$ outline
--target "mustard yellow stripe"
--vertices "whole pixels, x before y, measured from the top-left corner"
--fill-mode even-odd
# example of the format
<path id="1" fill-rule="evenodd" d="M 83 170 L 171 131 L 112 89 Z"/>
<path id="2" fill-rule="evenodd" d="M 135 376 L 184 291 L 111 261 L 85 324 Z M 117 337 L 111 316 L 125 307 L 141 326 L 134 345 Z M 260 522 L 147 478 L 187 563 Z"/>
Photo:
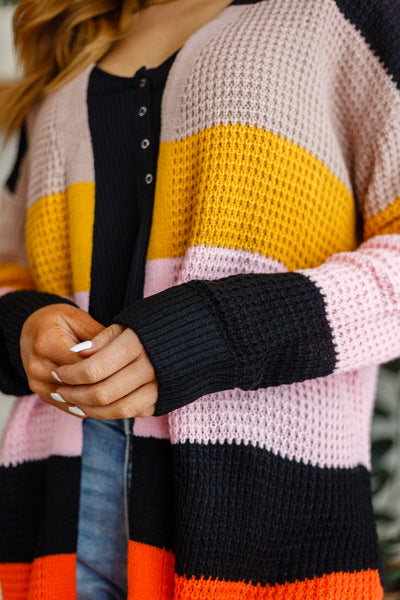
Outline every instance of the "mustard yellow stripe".
<path id="1" fill-rule="evenodd" d="M 65 193 L 46 196 L 36 201 L 28 210 L 26 228 L 26 240 L 27 254 L 30 268 L 39 290 L 62 295 L 71 295 L 76 292 L 90 291 L 90 277 L 92 250 L 92 235 L 94 219 L 94 183 L 78 183 L 70 186 Z"/>
<path id="2" fill-rule="evenodd" d="M 44 197 L 35 202 L 28 210 L 26 225 L 26 248 L 30 269 L 36 282 L 37 290 L 62 295 L 72 295 L 72 281 L 69 245 L 68 222 L 68 212 L 65 192 Z"/>
<path id="3" fill-rule="evenodd" d="M 182 141 L 162 142 L 160 149 L 156 194 L 152 229 L 147 260 L 183 256 L 188 246 L 203 245 L 256 252 L 284 263 L 289 270 L 317 266 L 334 252 L 352 250 L 357 246 L 355 203 L 348 189 L 316 158 L 299 146 L 279 136 L 256 127 L 237 125 L 220 125 L 204 130 Z"/>
<path id="4" fill-rule="evenodd" d="M 364 236 L 366 240 L 375 235 L 394 233 L 400 234 L 400 198 L 397 198 L 394 202 L 378 213 L 366 221 L 364 227 Z"/>
<path id="5" fill-rule="evenodd" d="M 70 186 L 67 191 L 70 225 L 71 262 L 72 266 L 74 292 L 90 291 L 91 280 L 90 276 L 91 272 L 91 268 L 93 244 L 93 234 L 95 207 L 95 183 L 77 183 Z"/>
<path id="6" fill-rule="evenodd" d="M 16 263 L 4 263 L 0 265 L 0 287 L 9 287 L 15 289 L 35 289 L 35 284 L 29 271 L 30 270 L 25 267 Z"/>

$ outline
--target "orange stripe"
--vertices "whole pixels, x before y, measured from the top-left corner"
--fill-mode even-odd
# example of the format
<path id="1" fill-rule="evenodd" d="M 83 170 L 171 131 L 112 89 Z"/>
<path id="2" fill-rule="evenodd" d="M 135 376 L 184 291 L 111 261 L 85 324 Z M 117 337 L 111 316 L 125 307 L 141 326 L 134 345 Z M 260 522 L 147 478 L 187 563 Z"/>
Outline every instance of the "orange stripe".
<path id="1" fill-rule="evenodd" d="M 0 580 L 3 600 L 26 600 L 28 596 L 30 576 L 32 568 L 32 564 L 0 564 Z"/>
<path id="2" fill-rule="evenodd" d="M 76 600 L 76 558 L 74 554 L 43 557 L 36 559 L 33 564 L 25 564 L 17 563 L 0 565 L 0 578 L 3 596 L 3 600 Z"/>
<path id="3" fill-rule="evenodd" d="M 259 585 L 255 586 L 250 583 L 238 582 L 229 582 L 202 578 L 198 579 L 175 576 L 175 587 L 174 600 L 272 600 L 383 600 L 383 591 L 377 571 L 369 570 L 355 573 L 335 573 L 311 580 L 307 580 L 290 584 L 263 587 Z"/>
<path id="4" fill-rule="evenodd" d="M 373 236 L 377 235 L 395 233 L 400 233 L 400 198 L 397 198 L 394 202 L 378 213 L 367 220 L 364 226 L 364 238 L 368 239 Z"/>
<path id="5" fill-rule="evenodd" d="M 136 542 L 130 541 L 128 552 L 128 583 L 129 591 L 128 600 L 172 600 L 174 597 L 173 589 L 175 560 L 174 556 L 171 552 L 148 545 Z"/>

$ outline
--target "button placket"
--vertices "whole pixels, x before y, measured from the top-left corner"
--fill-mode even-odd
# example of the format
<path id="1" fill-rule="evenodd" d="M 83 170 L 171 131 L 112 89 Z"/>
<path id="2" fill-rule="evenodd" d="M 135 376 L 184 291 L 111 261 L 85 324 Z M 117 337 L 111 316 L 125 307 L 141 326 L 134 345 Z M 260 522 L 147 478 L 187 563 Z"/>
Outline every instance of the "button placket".
<path id="1" fill-rule="evenodd" d="M 150 115 L 149 106 L 150 108 L 150 95 L 151 93 L 149 83 L 147 78 L 143 77 L 139 82 L 139 87 L 142 88 L 139 92 L 140 105 L 136 112 L 139 118 L 138 125 L 138 131 L 140 142 L 140 148 L 143 150 L 148 150 L 152 144 L 152 134 L 151 119 L 147 119 Z M 154 182 L 154 166 L 155 157 L 151 149 L 144 154 L 141 163 L 144 171 L 142 180 L 147 188 Z"/>

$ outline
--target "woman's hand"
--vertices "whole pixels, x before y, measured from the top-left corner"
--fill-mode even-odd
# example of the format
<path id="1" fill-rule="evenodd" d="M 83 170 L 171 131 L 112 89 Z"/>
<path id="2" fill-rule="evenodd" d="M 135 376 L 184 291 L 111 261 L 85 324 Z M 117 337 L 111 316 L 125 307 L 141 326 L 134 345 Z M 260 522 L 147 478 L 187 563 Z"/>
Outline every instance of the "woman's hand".
<path id="1" fill-rule="evenodd" d="M 63 383 L 56 391 L 68 404 L 78 406 L 86 416 L 102 419 L 110 419 L 153 416 L 158 394 L 158 388 L 154 369 L 137 335 L 130 329 L 114 323 L 92 340 L 92 347 L 79 353 L 84 359 L 75 364 L 67 364 L 54 370 Z"/>
<path id="2" fill-rule="evenodd" d="M 20 352 L 22 361 L 28 380 L 30 389 L 37 394 L 46 402 L 68 413 L 69 406 L 64 403 L 55 401 L 50 395 L 55 393 L 60 384 L 56 382 L 51 373 L 60 365 L 79 363 L 83 360 L 80 356 L 70 351 L 70 348 L 83 340 L 91 339 L 100 333 L 105 328 L 84 311 L 68 304 L 55 304 L 39 308 L 27 318 L 22 329 L 20 339 Z"/>

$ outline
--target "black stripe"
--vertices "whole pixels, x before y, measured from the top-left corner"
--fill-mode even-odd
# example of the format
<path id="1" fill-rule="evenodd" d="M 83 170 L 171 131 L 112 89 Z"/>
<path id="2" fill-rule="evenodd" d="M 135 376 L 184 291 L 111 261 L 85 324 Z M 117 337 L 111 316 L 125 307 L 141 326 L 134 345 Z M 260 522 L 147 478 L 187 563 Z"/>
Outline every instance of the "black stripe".
<path id="1" fill-rule="evenodd" d="M 13 467 L 0 467 L 0 539 L 0 562 L 31 562 L 35 557 L 76 552 L 80 470 L 80 458 L 62 457 L 55 456 L 45 460 L 31 462 Z"/>
<path id="2" fill-rule="evenodd" d="M 254 584 L 281 584 L 341 571 L 350 572 L 381 567 L 371 504 L 369 473 L 362 467 L 351 469 L 319 468 L 279 457 L 259 448 L 233 444 L 199 445 L 187 443 L 174 448 L 176 466 L 175 479 L 177 494 L 175 553 L 177 561 L 176 568 L 179 575 L 212 577 L 232 581 L 245 580 Z"/>
<path id="3" fill-rule="evenodd" d="M 335 0 L 338 7 L 345 16 L 361 33 L 371 47 L 377 54 L 389 72 L 393 77 L 398 86 L 400 85 L 400 4 L 398 0 L 363 0 L 362 2 L 353 0 Z"/>
<path id="4" fill-rule="evenodd" d="M 130 500 L 130 538 L 139 542 L 170 550 L 173 546 L 173 486 L 172 453 L 170 441 L 152 438 L 144 438 L 134 437 L 132 444 L 132 476 Z"/>

